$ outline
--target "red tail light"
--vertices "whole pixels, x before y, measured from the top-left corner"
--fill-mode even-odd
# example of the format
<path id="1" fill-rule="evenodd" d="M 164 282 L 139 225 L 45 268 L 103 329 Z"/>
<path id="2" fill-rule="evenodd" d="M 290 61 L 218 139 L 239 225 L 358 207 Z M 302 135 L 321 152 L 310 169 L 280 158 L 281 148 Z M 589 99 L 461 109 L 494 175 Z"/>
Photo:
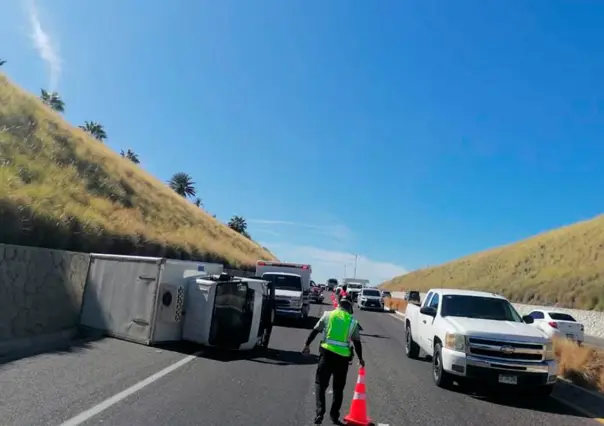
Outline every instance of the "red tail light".
<path id="1" fill-rule="evenodd" d="M 549 322 L 548 321 L 548 325 L 552 327 L 553 328 L 558 328 L 558 323 L 553 321 Z"/>
<path id="2" fill-rule="evenodd" d="M 266 266 L 266 263 L 264 262 L 259 261 L 257 264 L 259 266 Z"/>

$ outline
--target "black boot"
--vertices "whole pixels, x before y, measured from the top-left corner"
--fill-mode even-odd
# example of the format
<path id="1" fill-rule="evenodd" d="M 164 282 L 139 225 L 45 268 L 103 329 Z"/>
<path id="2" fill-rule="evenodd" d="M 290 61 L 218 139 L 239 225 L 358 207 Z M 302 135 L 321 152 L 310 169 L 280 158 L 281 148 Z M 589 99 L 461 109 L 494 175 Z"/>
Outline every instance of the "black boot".
<path id="1" fill-rule="evenodd" d="M 314 420 L 314 424 L 322 424 L 323 420 L 323 415 L 317 415 Z"/>

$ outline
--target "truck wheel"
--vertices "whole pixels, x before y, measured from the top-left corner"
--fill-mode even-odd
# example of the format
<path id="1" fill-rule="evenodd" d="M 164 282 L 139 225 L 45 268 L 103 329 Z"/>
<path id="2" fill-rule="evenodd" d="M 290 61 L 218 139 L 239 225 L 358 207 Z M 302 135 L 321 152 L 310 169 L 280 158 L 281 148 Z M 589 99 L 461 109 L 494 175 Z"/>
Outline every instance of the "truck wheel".
<path id="1" fill-rule="evenodd" d="M 419 347 L 416 342 L 414 342 L 412 337 L 410 325 L 407 325 L 405 335 L 406 333 L 406 340 L 405 351 L 408 358 L 414 359 L 418 357 L 419 353 Z"/>
<path id="2" fill-rule="evenodd" d="M 435 383 L 439 387 L 444 388 L 448 388 L 452 383 L 452 379 L 450 375 L 445 371 L 444 371 L 442 359 L 442 351 L 441 344 L 437 343 L 435 347 L 432 361 L 433 367 L 433 379 Z"/>

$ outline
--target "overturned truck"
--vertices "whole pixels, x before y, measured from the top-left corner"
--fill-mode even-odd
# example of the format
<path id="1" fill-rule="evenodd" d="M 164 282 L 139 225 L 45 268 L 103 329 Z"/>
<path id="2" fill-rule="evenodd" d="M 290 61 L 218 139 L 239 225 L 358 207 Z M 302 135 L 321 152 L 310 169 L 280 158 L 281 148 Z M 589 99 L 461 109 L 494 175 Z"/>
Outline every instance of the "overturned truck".
<path id="1" fill-rule="evenodd" d="M 259 346 L 268 346 L 274 315 L 274 301 L 275 293 L 270 282 L 264 280 L 231 276 L 223 273 L 224 269 L 220 264 L 149 257 L 92 254 L 85 287 L 79 323 L 83 329 L 99 331 L 109 336 L 147 345 L 176 342 L 185 340 L 206 346 L 234 350 L 249 350 Z"/>

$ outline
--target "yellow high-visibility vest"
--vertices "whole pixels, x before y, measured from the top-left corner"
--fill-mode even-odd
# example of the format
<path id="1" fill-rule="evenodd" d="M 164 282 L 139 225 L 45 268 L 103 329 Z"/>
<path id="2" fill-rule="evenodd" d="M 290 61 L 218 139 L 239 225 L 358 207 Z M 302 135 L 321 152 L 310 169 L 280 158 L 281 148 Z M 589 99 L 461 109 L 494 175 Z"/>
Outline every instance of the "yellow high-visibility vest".
<path id="1" fill-rule="evenodd" d="M 324 331 L 325 335 L 324 341 L 320 344 L 324 349 L 328 350 L 344 357 L 351 357 L 351 349 L 350 344 L 352 335 L 358 322 L 351 314 L 342 309 L 337 309 L 330 312 L 328 323 Z"/>

